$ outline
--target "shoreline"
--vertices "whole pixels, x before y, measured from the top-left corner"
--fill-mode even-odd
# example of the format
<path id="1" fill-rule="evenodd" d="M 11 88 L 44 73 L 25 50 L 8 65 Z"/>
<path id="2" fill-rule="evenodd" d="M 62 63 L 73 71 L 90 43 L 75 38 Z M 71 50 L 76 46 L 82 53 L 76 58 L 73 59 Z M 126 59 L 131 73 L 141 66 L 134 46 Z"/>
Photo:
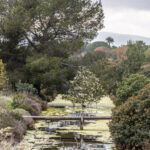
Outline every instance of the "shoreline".
<path id="1" fill-rule="evenodd" d="M 6 149 L 7 150 L 7 146 L 9 146 L 8 150 L 9 150 L 11 144 L 12 147 L 19 144 L 22 140 L 24 135 L 26 134 L 27 130 L 34 129 L 34 125 L 36 122 L 32 119 L 25 119 L 21 116 L 26 115 L 39 115 L 43 112 L 42 111 L 47 109 L 47 102 L 41 100 L 38 96 L 30 94 L 25 93 L 24 96 L 28 103 L 30 100 L 30 105 L 31 107 L 23 109 L 21 106 L 14 109 L 10 108 L 12 109 L 9 108 L 12 103 L 12 99 L 9 98 L 9 102 L 5 101 L 6 104 L 3 103 L 3 101 L 0 101 L 0 109 L 3 108 L 0 112 L 0 116 L 6 116 L 2 118 L 0 118 L 2 123 L 0 125 L 3 126 L 0 130 L 0 150 L 1 150 L 1 147 L 6 146 L 5 150 Z M 24 109 L 28 109 L 28 111 L 26 110 Z"/>

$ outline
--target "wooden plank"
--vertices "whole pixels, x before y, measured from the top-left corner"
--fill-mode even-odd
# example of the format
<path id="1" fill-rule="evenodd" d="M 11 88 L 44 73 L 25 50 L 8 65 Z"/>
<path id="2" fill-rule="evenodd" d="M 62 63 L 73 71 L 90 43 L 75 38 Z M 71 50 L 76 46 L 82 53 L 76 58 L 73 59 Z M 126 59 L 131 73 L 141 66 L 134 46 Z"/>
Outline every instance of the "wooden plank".
<path id="1" fill-rule="evenodd" d="M 49 120 L 53 121 L 66 120 L 80 120 L 81 122 L 81 117 L 56 117 L 52 116 L 54 117 L 44 116 L 23 116 L 23 118 L 32 118 L 34 120 Z M 111 120 L 111 117 L 109 116 L 104 116 L 100 117 L 83 117 L 83 120 Z"/>

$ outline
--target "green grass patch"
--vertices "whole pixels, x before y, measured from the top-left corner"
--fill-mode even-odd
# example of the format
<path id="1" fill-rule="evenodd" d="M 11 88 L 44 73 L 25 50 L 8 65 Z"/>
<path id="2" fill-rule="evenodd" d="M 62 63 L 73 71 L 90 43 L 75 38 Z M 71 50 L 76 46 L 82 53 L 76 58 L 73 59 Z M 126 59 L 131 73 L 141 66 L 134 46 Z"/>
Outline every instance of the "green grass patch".
<path id="1" fill-rule="evenodd" d="M 0 103 L 6 105 L 10 111 L 11 110 L 13 109 L 12 105 L 12 101 L 8 100 L 0 99 Z"/>

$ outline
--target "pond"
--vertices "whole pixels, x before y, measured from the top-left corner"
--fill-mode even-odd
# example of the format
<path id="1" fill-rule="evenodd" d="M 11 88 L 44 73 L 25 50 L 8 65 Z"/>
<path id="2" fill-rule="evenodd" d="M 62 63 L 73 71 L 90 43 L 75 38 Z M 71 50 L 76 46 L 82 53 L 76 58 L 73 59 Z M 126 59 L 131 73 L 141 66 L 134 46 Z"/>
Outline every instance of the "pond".
<path id="1" fill-rule="evenodd" d="M 108 125 L 109 121 L 105 121 L 101 120 L 97 121 L 93 120 L 94 121 L 87 121 L 87 119 L 84 123 L 84 130 L 80 130 L 80 121 L 59 121 L 55 122 L 45 121 L 38 121 L 35 125 L 35 130 L 33 130 L 27 131 L 27 133 L 24 138 L 22 142 L 23 143 L 27 145 L 28 144 L 31 149 L 34 150 L 112 150 L 113 146 L 109 131 Z M 43 111 L 41 115 L 46 116 L 82 116 L 80 115 L 89 116 L 110 116 L 111 114 L 111 110 L 113 106 L 109 98 L 104 98 L 99 104 L 88 107 L 83 110 L 78 106 L 74 107 L 71 107 L 71 104 L 62 101 L 60 97 L 58 97 L 59 101 L 57 103 L 57 98 L 54 103 L 51 103 L 49 108 L 45 111 Z"/>

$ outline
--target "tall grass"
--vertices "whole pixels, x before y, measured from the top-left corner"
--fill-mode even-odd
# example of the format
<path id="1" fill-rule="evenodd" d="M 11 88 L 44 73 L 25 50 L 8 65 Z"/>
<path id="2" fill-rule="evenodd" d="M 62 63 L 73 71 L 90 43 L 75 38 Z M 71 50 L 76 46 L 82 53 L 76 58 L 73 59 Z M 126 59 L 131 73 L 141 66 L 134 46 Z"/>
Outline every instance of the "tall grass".
<path id="1" fill-rule="evenodd" d="M 30 146 L 25 145 L 27 144 L 21 144 L 14 146 L 12 146 L 12 143 L 2 142 L 0 144 L 0 150 L 30 150 L 33 148 Z"/>

